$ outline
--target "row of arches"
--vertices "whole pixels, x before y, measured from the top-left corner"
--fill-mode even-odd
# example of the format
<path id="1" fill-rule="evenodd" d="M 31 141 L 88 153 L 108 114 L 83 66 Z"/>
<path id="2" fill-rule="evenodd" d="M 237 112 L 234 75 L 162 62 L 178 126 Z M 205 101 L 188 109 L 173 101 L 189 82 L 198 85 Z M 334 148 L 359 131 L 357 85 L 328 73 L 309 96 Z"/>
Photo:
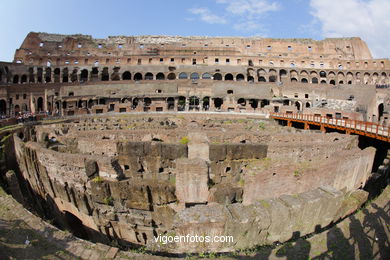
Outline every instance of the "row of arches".
<path id="1" fill-rule="evenodd" d="M 389 76 L 384 72 L 354 72 L 314 71 L 300 70 L 302 71 L 281 69 L 278 71 L 272 68 L 267 70 L 262 68 L 256 70 L 252 68 L 248 69 L 247 73 L 224 73 L 218 72 L 214 73 L 206 72 L 201 73 L 197 72 L 182 72 L 178 73 L 172 72 L 159 72 L 155 73 L 149 72 L 144 73 L 127 71 L 121 72 L 119 67 L 114 67 L 111 73 L 108 67 L 104 67 L 100 71 L 98 67 L 93 67 L 92 70 L 84 69 L 79 70 L 78 68 L 69 69 L 66 67 L 62 69 L 58 68 L 53 69 L 49 67 L 45 69 L 41 68 L 37 68 L 35 74 L 33 68 L 29 68 L 29 73 L 20 75 L 13 75 L 11 79 L 7 79 L 7 82 L 11 82 L 15 84 L 22 83 L 47 83 L 54 82 L 56 83 L 98 81 L 106 81 L 133 80 L 137 81 L 144 80 L 165 80 L 188 79 L 196 80 L 201 79 L 207 79 L 232 81 L 265 82 L 296 82 L 318 84 L 318 83 L 339 84 L 389 84 Z M 2 81 L 2 74 L 0 74 L 0 81 Z"/>

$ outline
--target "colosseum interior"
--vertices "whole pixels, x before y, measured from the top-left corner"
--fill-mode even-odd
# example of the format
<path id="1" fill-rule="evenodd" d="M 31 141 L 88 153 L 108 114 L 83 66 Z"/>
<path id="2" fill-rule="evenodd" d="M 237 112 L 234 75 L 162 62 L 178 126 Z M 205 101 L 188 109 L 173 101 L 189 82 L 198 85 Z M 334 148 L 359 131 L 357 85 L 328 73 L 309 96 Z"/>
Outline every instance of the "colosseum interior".
<path id="1" fill-rule="evenodd" d="M 366 43 L 359 38 L 334 38 L 321 40 L 297 39 L 155 36 L 119 36 L 97 39 L 84 35 L 66 35 L 30 32 L 16 51 L 13 62 L 0 62 L 0 91 L 1 183 L 15 199 L 44 220 L 50 221 L 60 228 L 71 230 L 74 235 L 94 243 L 115 244 L 122 250 L 141 247 L 152 253 L 174 255 L 209 252 L 230 253 L 242 249 L 288 242 L 297 231 L 301 237 L 314 235 L 351 216 L 387 185 L 389 172 L 388 145 L 390 141 L 389 125 L 390 97 L 390 60 L 373 58 Z M 162 245 L 153 239 L 159 235 L 187 235 L 234 236 L 234 242 L 189 244 L 178 242 Z M 28 121 L 33 115 L 38 121 Z"/>

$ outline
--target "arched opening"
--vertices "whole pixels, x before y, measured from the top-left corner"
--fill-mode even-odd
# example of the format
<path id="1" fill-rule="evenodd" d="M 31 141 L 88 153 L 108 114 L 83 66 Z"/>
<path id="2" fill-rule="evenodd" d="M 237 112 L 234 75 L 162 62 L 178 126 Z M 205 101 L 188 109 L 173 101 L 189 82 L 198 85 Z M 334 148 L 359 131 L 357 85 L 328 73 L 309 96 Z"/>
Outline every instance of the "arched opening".
<path id="1" fill-rule="evenodd" d="M 57 68 L 55 69 L 54 70 L 54 82 L 56 83 L 60 82 L 60 70 L 61 69 Z"/>
<path id="2" fill-rule="evenodd" d="M 266 82 L 266 78 L 262 76 L 260 76 L 258 80 L 260 82 Z"/>
<path id="3" fill-rule="evenodd" d="M 77 74 L 78 70 L 77 69 L 73 69 L 71 76 L 71 80 L 72 82 L 76 82 L 78 79 L 78 75 Z"/>
<path id="4" fill-rule="evenodd" d="M 30 67 L 29 70 L 29 81 L 30 83 L 34 83 L 35 82 L 34 69 L 35 68 Z"/>
<path id="5" fill-rule="evenodd" d="M 315 77 L 312 78 L 312 83 L 314 84 L 318 84 L 318 79 Z"/>
<path id="6" fill-rule="evenodd" d="M 194 96 L 190 96 L 192 97 L 189 97 L 189 110 L 199 110 L 199 97 Z"/>
<path id="7" fill-rule="evenodd" d="M 351 85 L 352 83 L 352 81 L 348 81 L 347 84 Z"/>
<path id="8" fill-rule="evenodd" d="M 326 80 L 321 80 L 320 84 L 321 83 L 322 84 L 326 84 L 327 83 Z"/>
<path id="9" fill-rule="evenodd" d="M 195 72 L 191 74 L 190 77 L 191 80 L 198 80 L 200 78 L 198 73 Z"/>
<path id="10" fill-rule="evenodd" d="M 330 82 L 328 82 L 332 85 L 335 85 L 335 80 L 330 80 Z"/>
<path id="11" fill-rule="evenodd" d="M 338 84 L 340 85 L 345 83 L 341 80 L 341 82 L 340 80 Z"/>
<path id="12" fill-rule="evenodd" d="M 109 81 L 109 74 L 108 67 L 104 67 L 102 71 L 101 78 L 102 81 Z"/>
<path id="13" fill-rule="evenodd" d="M 244 75 L 243 74 L 239 74 L 236 76 L 236 80 L 239 81 L 244 81 L 245 79 Z"/>
<path id="14" fill-rule="evenodd" d="M 291 78 L 291 82 L 297 82 L 299 81 L 295 78 Z"/>
<path id="15" fill-rule="evenodd" d="M 151 98 L 145 97 L 147 98 L 144 98 L 143 102 L 144 100 L 144 106 L 148 107 L 149 106 L 153 103 L 152 102 Z"/>
<path id="16" fill-rule="evenodd" d="M 122 80 L 131 80 L 131 73 L 129 71 L 125 71 L 122 75 Z"/>
<path id="17" fill-rule="evenodd" d="M 225 81 L 233 81 L 233 75 L 229 73 L 225 75 Z"/>
<path id="18" fill-rule="evenodd" d="M 306 102 L 305 106 L 306 108 L 310 108 L 311 107 L 310 102 Z"/>
<path id="19" fill-rule="evenodd" d="M 213 75 L 213 79 L 216 80 L 222 80 L 222 75 L 220 73 L 216 73 Z"/>
<path id="20" fill-rule="evenodd" d="M 383 116 L 384 112 L 384 105 L 382 102 L 380 105 L 379 103 L 378 110 L 378 120 L 381 120 Z"/>
<path id="21" fill-rule="evenodd" d="M 180 96 L 178 99 L 178 111 L 183 111 L 185 110 L 186 102 L 186 98 L 184 96 Z"/>
<path id="22" fill-rule="evenodd" d="M 94 101 L 91 99 L 89 99 L 88 102 L 87 107 L 88 105 L 88 109 L 92 109 L 93 105 L 94 105 Z"/>
<path id="23" fill-rule="evenodd" d="M 51 68 L 46 68 L 45 77 L 45 82 L 47 83 L 51 82 Z"/>
<path id="24" fill-rule="evenodd" d="M 6 108 L 6 101 L 4 100 L 0 100 L 0 115 L 5 115 L 7 111 L 6 110 L 7 106 Z"/>
<path id="25" fill-rule="evenodd" d="M 145 80 L 153 80 L 153 74 L 149 72 L 145 74 Z"/>
<path id="26" fill-rule="evenodd" d="M 176 78 L 176 74 L 174 73 L 169 73 L 167 77 L 168 80 L 175 80 Z"/>
<path id="27" fill-rule="evenodd" d="M 203 73 L 202 78 L 203 79 L 211 79 L 212 78 L 211 74 L 210 74 L 206 72 L 207 73 Z"/>
<path id="28" fill-rule="evenodd" d="M 37 71 L 37 81 L 38 83 L 42 83 L 43 79 L 43 70 L 42 68 L 38 68 Z"/>
<path id="29" fill-rule="evenodd" d="M 243 98 L 239 98 L 237 102 L 238 104 L 242 106 L 246 106 L 246 100 Z"/>
<path id="30" fill-rule="evenodd" d="M 15 84 L 19 83 L 19 76 L 18 75 L 14 75 L 13 78 L 13 83 Z"/>
<path id="31" fill-rule="evenodd" d="M 25 104 L 22 104 L 22 110 L 23 112 L 27 112 L 28 111 L 28 107 L 27 104 L 23 103 Z"/>
<path id="32" fill-rule="evenodd" d="M 42 112 L 43 110 L 43 98 L 41 97 L 40 96 L 37 100 L 37 108 L 38 112 Z"/>
<path id="33" fill-rule="evenodd" d="M 27 75 L 22 75 L 21 79 L 21 83 L 26 83 L 27 81 Z"/>
<path id="34" fill-rule="evenodd" d="M 279 73 L 280 77 L 288 76 L 287 75 L 287 71 L 283 69 L 282 70 L 281 69 Z"/>
<path id="35" fill-rule="evenodd" d="M 249 102 L 249 103 L 253 109 L 259 108 L 258 107 L 258 100 L 256 99 L 251 99 Z"/>
<path id="36" fill-rule="evenodd" d="M 134 98 L 132 104 L 132 109 L 134 109 L 138 106 L 139 102 L 139 99 L 138 98 Z"/>
<path id="37" fill-rule="evenodd" d="M 269 82 L 276 82 L 277 77 L 275 75 L 271 75 L 270 77 L 269 75 Z"/>
<path id="38" fill-rule="evenodd" d="M 183 72 L 179 74 L 179 79 L 188 79 L 188 77 L 187 73 Z"/>
<path id="39" fill-rule="evenodd" d="M 322 71 L 319 73 L 320 77 L 326 77 L 326 72 L 324 71 Z"/>
<path id="40" fill-rule="evenodd" d="M 141 73 L 136 73 L 134 76 L 134 80 L 137 81 L 141 81 L 143 78 Z"/>
<path id="41" fill-rule="evenodd" d="M 308 83 L 308 80 L 306 78 L 302 78 L 301 81 L 303 83 Z"/>
<path id="42" fill-rule="evenodd" d="M 93 67 L 91 73 L 91 79 L 89 80 L 93 81 L 97 81 L 99 80 L 98 76 L 99 78 L 99 71 L 97 67 Z"/>
<path id="43" fill-rule="evenodd" d="M 62 103 L 62 108 L 65 109 L 67 108 L 67 103 L 68 102 L 64 101 Z"/>
<path id="44" fill-rule="evenodd" d="M 77 107 L 80 108 L 84 107 L 83 106 L 83 102 L 84 101 L 80 100 L 79 99 Z"/>
<path id="45" fill-rule="evenodd" d="M 174 110 L 174 104 L 175 102 L 173 97 L 169 97 L 168 99 L 167 97 L 167 109 L 170 110 Z"/>
<path id="46" fill-rule="evenodd" d="M 220 98 L 215 98 L 214 101 L 214 105 L 216 109 L 221 109 L 222 103 L 223 105 L 223 100 Z"/>
<path id="47" fill-rule="evenodd" d="M 69 81 L 68 68 L 64 68 L 63 71 L 62 76 L 63 74 L 62 78 L 62 82 L 66 83 L 67 82 Z"/>
<path id="48" fill-rule="evenodd" d="M 165 75 L 164 74 L 160 72 L 160 74 L 159 72 L 156 76 L 156 80 L 165 80 Z"/>
<path id="49" fill-rule="evenodd" d="M 254 77 L 252 76 L 248 76 L 247 79 L 248 82 L 254 82 Z"/>
<path id="50" fill-rule="evenodd" d="M 120 68 L 118 67 L 114 67 L 113 72 L 111 75 L 111 80 L 114 81 L 119 81 L 120 79 L 120 74 L 119 72 Z"/>
<path id="51" fill-rule="evenodd" d="M 203 100 L 203 110 L 207 111 L 209 110 L 210 102 L 210 98 L 208 97 L 204 97 Z"/>
<path id="52" fill-rule="evenodd" d="M 88 81 L 88 71 L 87 69 L 83 69 L 81 72 L 80 78 L 80 82 L 84 82 Z"/>
<path id="53" fill-rule="evenodd" d="M 15 114 L 21 113 L 20 112 L 20 106 L 19 105 L 15 105 L 14 110 Z"/>
<path id="54" fill-rule="evenodd" d="M 298 111 L 302 110 L 301 109 L 301 105 L 299 101 L 297 101 L 296 100 L 295 105 Z"/>

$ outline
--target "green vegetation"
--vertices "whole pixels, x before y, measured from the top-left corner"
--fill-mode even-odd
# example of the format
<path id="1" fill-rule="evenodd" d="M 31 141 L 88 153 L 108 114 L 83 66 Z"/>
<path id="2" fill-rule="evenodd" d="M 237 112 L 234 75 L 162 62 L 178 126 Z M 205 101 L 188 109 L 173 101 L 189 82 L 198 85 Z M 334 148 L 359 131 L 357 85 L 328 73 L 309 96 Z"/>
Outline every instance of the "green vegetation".
<path id="1" fill-rule="evenodd" d="M 112 205 L 112 204 L 114 200 L 111 196 L 109 197 L 107 197 L 103 199 L 103 203 L 106 205 Z"/>
<path id="2" fill-rule="evenodd" d="M 266 126 L 265 122 L 260 122 L 258 125 L 259 129 L 261 130 L 265 130 Z"/>
<path id="3" fill-rule="evenodd" d="M 301 174 L 299 170 L 294 170 L 294 174 L 293 172 L 294 176 L 295 177 L 299 177 Z"/>
<path id="4" fill-rule="evenodd" d="M 185 136 L 181 138 L 180 143 L 182 144 L 186 144 L 184 145 L 188 144 L 189 140 L 188 136 Z"/>
<path id="5" fill-rule="evenodd" d="M 91 180 L 96 183 L 98 183 L 103 182 L 103 178 L 99 176 L 96 177 Z"/>

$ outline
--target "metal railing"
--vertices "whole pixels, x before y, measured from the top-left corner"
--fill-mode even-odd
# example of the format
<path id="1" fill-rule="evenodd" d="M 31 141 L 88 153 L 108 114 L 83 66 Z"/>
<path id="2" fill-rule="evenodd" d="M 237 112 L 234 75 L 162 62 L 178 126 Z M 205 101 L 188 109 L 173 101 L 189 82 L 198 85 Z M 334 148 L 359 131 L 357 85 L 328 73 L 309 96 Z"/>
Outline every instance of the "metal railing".
<path id="1" fill-rule="evenodd" d="M 382 125 L 375 123 L 357 120 L 327 117 L 323 116 L 308 114 L 286 113 L 270 113 L 270 117 L 277 119 L 281 119 L 294 121 L 318 125 L 331 128 L 343 130 L 367 136 L 372 137 L 390 142 L 390 127 Z"/>

